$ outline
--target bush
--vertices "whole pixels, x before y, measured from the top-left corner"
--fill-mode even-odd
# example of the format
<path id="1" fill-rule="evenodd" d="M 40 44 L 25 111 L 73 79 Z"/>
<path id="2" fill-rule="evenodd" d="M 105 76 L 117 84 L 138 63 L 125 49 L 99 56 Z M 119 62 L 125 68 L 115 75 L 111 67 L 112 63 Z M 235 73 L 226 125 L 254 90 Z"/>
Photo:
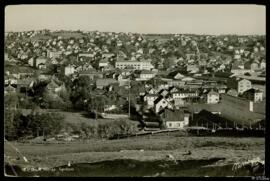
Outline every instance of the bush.
<path id="1" fill-rule="evenodd" d="M 97 132 L 99 137 L 102 138 L 109 138 L 114 137 L 120 135 L 128 135 L 136 133 L 138 131 L 137 124 L 129 120 L 125 120 L 121 119 L 122 120 L 119 120 L 107 123 L 101 124 L 97 127 L 98 131 Z"/>

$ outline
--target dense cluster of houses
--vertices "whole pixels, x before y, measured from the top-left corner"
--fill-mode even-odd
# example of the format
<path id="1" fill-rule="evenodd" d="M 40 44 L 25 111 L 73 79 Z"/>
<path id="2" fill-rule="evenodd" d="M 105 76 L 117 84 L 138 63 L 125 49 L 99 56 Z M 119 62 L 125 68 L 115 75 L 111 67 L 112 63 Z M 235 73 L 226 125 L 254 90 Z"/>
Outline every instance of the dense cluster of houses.
<path id="1" fill-rule="evenodd" d="M 34 72 L 40 72 L 37 78 L 49 81 L 47 89 L 54 94 L 66 89 L 64 83 L 58 80 L 56 76 L 63 75 L 69 77 L 72 81 L 81 76 L 88 76 L 94 83 L 97 89 L 106 89 L 112 85 L 125 86 L 128 90 L 131 81 L 143 81 L 144 85 L 136 95 L 142 99 L 147 109 L 152 111 L 166 122 L 167 128 L 181 128 L 188 125 L 191 113 L 184 108 L 188 105 L 197 104 L 220 104 L 222 93 L 256 102 L 263 102 L 263 92 L 253 86 L 250 79 L 259 77 L 265 74 L 265 44 L 262 37 L 250 36 L 218 36 L 172 35 L 167 41 L 162 42 L 157 39 L 152 40 L 151 36 L 128 33 L 94 32 L 77 32 L 76 36 L 72 37 L 72 32 L 52 32 L 48 30 L 40 31 L 12 32 L 5 35 L 6 40 L 5 51 L 5 93 L 24 93 L 34 85 Z M 211 80 L 206 78 L 215 75 L 215 73 L 228 73 L 230 76 L 224 77 L 225 81 Z M 20 65 L 21 69 L 15 70 L 11 67 Z M 154 81 L 162 81 L 163 83 L 156 85 Z M 48 69 L 52 70 L 49 74 Z"/>

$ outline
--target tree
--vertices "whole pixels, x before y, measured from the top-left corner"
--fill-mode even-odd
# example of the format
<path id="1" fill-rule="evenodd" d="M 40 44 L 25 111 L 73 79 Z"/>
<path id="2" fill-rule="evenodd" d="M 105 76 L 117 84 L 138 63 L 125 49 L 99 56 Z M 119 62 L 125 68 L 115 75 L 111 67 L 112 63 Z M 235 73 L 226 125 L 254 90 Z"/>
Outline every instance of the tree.
<path id="1" fill-rule="evenodd" d="M 43 132 L 47 135 L 54 135 L 58 133 L 64 126 L 63 119 L 64 121 L 64 116 L 58 113 L 45 113 L 41 114 L 37 114 L 35 115 L 31 114 L 27 116 L 28 120 L 29 120 L 28 127 L 31 129 L 34 136 L 38 136 Z"/>

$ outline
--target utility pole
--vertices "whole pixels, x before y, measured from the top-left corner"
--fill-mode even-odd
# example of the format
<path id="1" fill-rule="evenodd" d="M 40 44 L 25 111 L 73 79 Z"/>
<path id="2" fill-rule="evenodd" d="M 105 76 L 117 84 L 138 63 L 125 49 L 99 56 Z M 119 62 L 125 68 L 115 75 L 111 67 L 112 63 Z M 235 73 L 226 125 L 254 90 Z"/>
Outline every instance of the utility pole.
<path id="1" fill-rule="evenodd" d="M 129 81 L 129 90 L 128 95 L 129 105 L 128 109 L 129 117 L 130 119 L 130 79 Z"/>

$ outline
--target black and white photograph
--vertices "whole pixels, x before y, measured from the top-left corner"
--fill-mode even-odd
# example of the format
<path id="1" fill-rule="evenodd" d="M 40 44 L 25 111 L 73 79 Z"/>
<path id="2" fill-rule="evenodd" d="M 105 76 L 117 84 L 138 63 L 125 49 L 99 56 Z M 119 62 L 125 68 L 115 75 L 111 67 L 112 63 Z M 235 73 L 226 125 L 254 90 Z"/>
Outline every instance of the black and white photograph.
<path id="1" fill-rule="evenodd" d="M 245 177 L 255 180 L 269 180 L 266 171 L 266 30 L 266 5 L 253 4 L 110 4 L 18 4 L 6 6 L 4 14 L 4 60 L 3 99 L 4 149 L 4 177 Z"/>

